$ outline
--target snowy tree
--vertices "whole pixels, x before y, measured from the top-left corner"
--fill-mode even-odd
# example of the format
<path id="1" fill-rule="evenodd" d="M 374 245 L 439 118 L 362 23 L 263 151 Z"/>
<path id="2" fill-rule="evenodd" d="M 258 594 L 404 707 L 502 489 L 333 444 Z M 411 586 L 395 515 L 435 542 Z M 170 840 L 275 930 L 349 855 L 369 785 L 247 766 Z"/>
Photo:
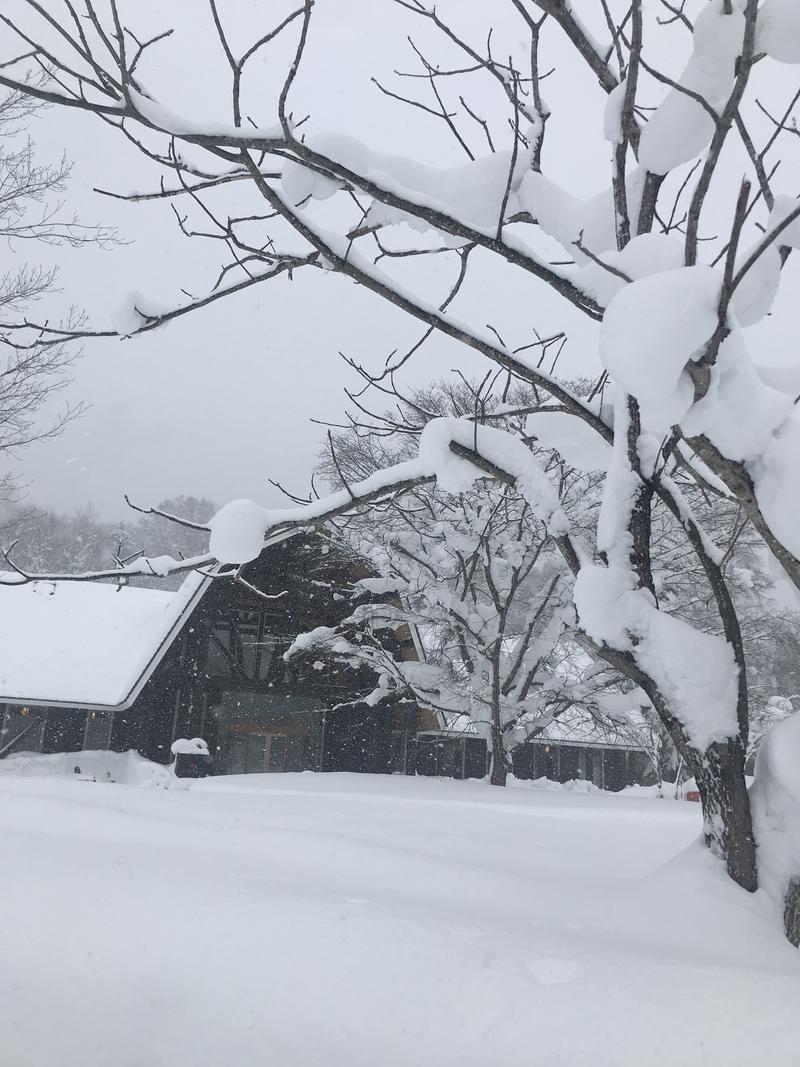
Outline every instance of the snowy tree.
<path id="1" fill-rule="evenodd" d="M 38 61 L 53 73 L 47 86 L 29 85 L 9 62 L 0 70 L 0 85 L 94 115 L 140 148 L 167 177 L 129 200 L 182 198 L 181 229 L 214 240 L 225 258 L 213 290 L 164 312 L 137 301 L 123 333 L 141 333 L 237 291 L 317 271 L 351 280 L 422 326 L 421 338 L 373 379 L 378 388 L 435 334 L 483 356 L 507 375 L 535 387 L 543 399 L 527 430 L 577 468 L 607 470 L 596 540 L 590 547 L 577 540 L 542 465 L 518 437 L 482 420 L 439 419 L 425 427 L 418 458 L 289 515 L 236 501 L 212 521 L 210 557 L 233 565 L 256 551 L 269 530 L 301 528 L 434 478 L 448 492 L 461 492 L 487 474 L 522 494 L 575 576 L 574 599 L 583 640 L 594 655 L 641 687 L 697 781 L 703 802 L 707 840 L 739 884 L 752 891 L 757 885 L 755 844 L 743 771 L 749 724 L 748 689 L 740 624 L 723 570 L 721 551 L 699 523 L 677 481 L 679 472 L 740 505 L 788 578 L 800 588 L 796 387 L 758 358 L 758 325 L 773 305 L 800 233 L 790 167 L 775 168 L 795 152 L 793 107 L 757 96 L 761 69 L 800 63 L 800 26 L 795 3 L 774 0 L 708 0 L 691 10 L 664 3 L 664 19 L 640 3 L 599 3 L 579 16 L 574 5 L 547 0 L 513 0 L 490 8 L 496 35 L 459 28 L 464 5 L 432 7 L 415 0 L 393 0 L 408 20 L 417 68 L 394 87 L 376 84 L 387 110 L 405 100 L 439 124 L 444 135 L 438 166 L 423 165 L 411 145 L 401 157 L 378 151 L 353 131 L 321 129 L 292 103 L 314 79 L 314 4 L 308 0 L 241 45 L 221 0 L 209 0 L 209 16 L 230 74 L 230 121 L 179 116 L 156 84 L 172 40 L 165 32 L 138 35 L 116 1 L 52 4 L 58 18 L 33 0 L 19 0 L 5 26 L 20 34 L 16 70 Z M 561 297 L 565 314 L 596 324 L 597 389 L 580 397 L 533 354 L 513 323 L 498 322 L 491 303 L 512 282 Z M 657 502 L 679 522 L 712 592 L 722 634 L 707 633 L 660 609 L 654 579 L 652 512 Z M 604 144 L 608 165 L 605 191 L 586 199 L 559 183 L 558 144 Z M 547 50 L 566 50 L 569 93 L 587 96 L 576 112 L 544 97 Z M 686 66 L 673 77 L 661 68 L 663 33 L 679 34 Z M 444 292 L 421 267 L 416 276 L 404 267 L 432 256 L 454 265 Z M 286 75 L 276 87 L 253 57 L 286 48 Z M 458 298 L 478 270 L 486 302 Z M 730 160 L 749 171 L 737 190 L 730 187 Z M 454 166 L 445 137 L 467 158 Z M 39 323 L 55 344 L 65 334 Z"/>
<path id="2" fill-rule="evenodd" d="M 419 704 L 436 709 L 451 723 L 463 718 L 488 739 L 491 756 L 491 783 L 505 785 L 515 747 L 537 735 L 564 712 L 580 710 L 599 718 L 620 714 L 630 701 L 616 699 L 610 690 L 620 682 L 617 673 L 595 663 L 576 647 L 570 573 L 543 524 L 516 490 L 488 479 L 454 496 L 428 483 L 367 512 L 356 511 L 328 526 L 328 534 L 365 558 L 375 574 L 357 581 L 352 591 L 357 607 L 336 629 L 321 628 L 299 637 L 290 655 L 317 656 L 323 651 L 337 659 L 366 663 L 378 680 L 366 699 L 373 705 L 408 691 Z M 354 424 L 348 432 L 333 434 L 316 473 L 334 489 L 414 458 L 419 433 L 432 418 L 467 416 L 478 402 L 489 419 L 500 409 L 504 423 L 522 433 L 526 411 L 535 400 L 529 391 L 514 389 L 501 409 L 489 390 L 465 380 L 412 391 L 390 412 L 374 416 L 369 426 Z M 549 473 L 574 524 L 592 529 L 599 498 L 596 479 L 566 470 L 557 456 L 548 457 Z M 417 632 L 425 663 L 419 664 L 400 658 L 396 642 L 384 638 L 393 628 L 410 626 Z"/>
<path id="3" fill-rule="evenodd" d="M 31 506 L 7 508 L 3 517 L 2 527 L 4 544 L 17 543 L 15 558 L 20 565 L 39 572 L 78 572 L 112 564 L 114 551 L 119 541 L 119 532 L 115 524 L 101 522 L 92 506 L 88 505 L 69 515 L 59 514 L 42 508 Z"/>
<path id="4" fill-rule="evenodd" d="M 14 562 L 26 570 L 51 573 L 71 574 L 95 571 L 99 568 L 127 566 L 144 554 L 145 546 L 150 554 L 194 558 L 206 548 L 208 540 L 207 520 L 217 511 L 216 505 L 207 499 L 183 495 L 161 502 L 154 508 L 141 508 L 131 505 L 135 513 L 142 513 L 137 521 L 117 522 L 102 520 L 91 504 L 78 508 L 72 514 L 62 514 L 34 505 L 7 504 L 0 509 L 0 534 L 4 545 L 14 544 Z M 145 571 L 134 579 L 136 585 L 176 589 L 182 580 L 181 575 L 155 577 Z M 182 522 L 176 523 L 174 516 L 180 516 Z"/>
<path id="5" fill-rule="evenodd" d="M 10 89 L 0 100 L 0 248 L 3 254 L 0 275 L 0 498 L 7 500 L 13 497 L 19 483 L 12 466 L 20 451 L 32 442 L 57 436 L 70 420 L 81 413 L 81 405 L 66 405 L 54 419 L 42 422 L 42 409 L 56 391 L 66 384 L 78 350 L 66 337 L 53 345 L 30 331 L 21 342 L 14 327 L 19 318 L 56 288 L 57 271 L 18 260 L 18 250 L 30 242 L 48 245 L 68 244 L 75 247 L 90 243 L 107 244 L 113 239 L 109 230 L 81 225 L 75 217 L 62 218 L 61 203 L 52 200 L 64 192 L 71 169 L 65 158 L 53 164 L 38 162 L 32 142 L 23 132 L 32 115 L 43 106 L 25 90 L 43 86 L 45 78 L 33 76 L 21 89 Z M 75 329 L 80 319 L 73 311 L 64 328 Z"/>
<path id="6" fill-rule="evenodd" d="M 528 505 L 509 487 L 491 484 L 452 496 L 427 485 L 382 509 L 380 522 L 348 523 L 346 536 L 378 571 L 378 577 L 359 579 L 353 592 L 366 598 L 334 631 L 323 628 L 301 636 L 295 646 L 306 655 L 317 656 L 322 648 L 341 660 L 362 662 L 371 667 L 378 684 L 365 698 L 372 705 L 406 691 L 421 705 L 434 708 L 452 722 L 463 717 L 488 739 L 491 755 L 491 783 L 504 786 L 515 746 L 536 735 L 563 712 L 574 707 L 589 708 L 601 717 L 604 692 L 614 678 L 585 658 L 578 668 L 571 662 L 568 635 L 572 615 L 569 576 L 545 529 L 531 514 Z M 424 662 L 416 663 L 399 658 L 395 644 L 384 641 L 385 632 L 411 625 L 419 635 Z"/>

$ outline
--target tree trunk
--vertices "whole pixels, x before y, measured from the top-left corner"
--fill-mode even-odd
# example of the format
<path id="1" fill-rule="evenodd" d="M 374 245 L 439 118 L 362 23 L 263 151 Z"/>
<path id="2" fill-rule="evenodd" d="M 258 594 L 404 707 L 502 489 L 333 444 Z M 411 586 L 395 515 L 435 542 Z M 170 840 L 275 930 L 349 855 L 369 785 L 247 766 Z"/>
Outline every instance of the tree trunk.
<path id="1" fill-rule="evenodd" d="M 744 775 L 745 745 L 741 736 L 713 744 L 702 753 L 690 746 L 686 734 L 661 693 L 649 677 L 643 676 L 638 682 L 649 696 L 678 752 L 695 778 L 703 809 L 705 842 L 712 852 L 724 861 L 729 877 L 750 893 L 757 889 L 756 851 L 751 818 L 750 803 Z M 740 702 L 740 724 L 746 714 L 746 703 L 743 715 Z"/>
<path id="2" fill-rule="evenodd" d="M 491 752 L 490 775 L 490 784 L 497 786 L 505 786 L 507 781 L 508 769 L 503 732 L 498 722 L 493 722 L 491 730 Z"/>
<path id="3" fill-rule="evenodd" d="M 497 786 L 506 786 L 508 770 L 502 751 L 498 757 L 494 751 L 492 755 L 490 778 L 490 784 Z"/>
<path id="4" fill-rule="evenodd" d="M 786 936 L 790 943 L 796 947 L 800 947 L 800 877 L 794 877 L 790 882 L 785 899 L 784 924 Z"/>
<path id="5" fill-rule="evenodd" d="M 751 820 L 750 804 L 744 776 L 744 749 L 739 739 L 732 739 L 724 743 L 716 743 L 692 761 L 703 808 L 705 837 L 708 847 L 725 862 L 729 876 L 747 891 L 754 892 L 757 888 L 756 852 Z"/>

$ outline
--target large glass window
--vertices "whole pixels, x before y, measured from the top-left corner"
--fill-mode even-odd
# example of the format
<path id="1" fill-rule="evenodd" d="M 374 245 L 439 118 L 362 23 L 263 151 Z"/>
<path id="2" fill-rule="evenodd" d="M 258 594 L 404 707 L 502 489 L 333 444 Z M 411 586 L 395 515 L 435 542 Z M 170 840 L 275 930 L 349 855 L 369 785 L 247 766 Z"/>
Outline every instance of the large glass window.
<path id="1" fill-rule="evenodd" d="M 205 733 L 215 733 L 217 740 L 213 754 L 215 773 L 257 773 L 319 769 L 322 737 L 322 706 L 318 701 L 292 694 L 261 693 L 232 688 L 222 690 L 217 701 L 207 710 L 207 717 L 214 720 L 213 727 Z"/>
<path id="2" fill-rule="evenodd" d="M 286 680 L 288 673 L 282 654 L 289 642 L 285 634 L 278 635 L 269 629 L 270 618 L 256 611 L 236 610 L 227 618 L 218 621 L 210 635 L 207 660 L 207 672 L 210 676 L 276 684 Z"/>
<path id="3" fill-rule="evenodd" d="M 234 670 L 234 662 L 231 651 L 231 633 L 228 624 L 215 627 L 209 639 L 207 658 L 207 672 L 211 677 L 231 675 Z"/>
<path id="4" fill-rule="evenodd" d="M 93 751 L 105 750 L 109 748 L 112 720 L 112 713 L 100 711 L 90 711 L 87 715 L 84 741 L 82 746 L 87 750 Z"/>
<path id="5" fill-rule="evenodd" d="M 37 752 L 41 751 L 46 714 L 46 709 L 33 706 L 24 706 L 8 705 L 0 734 L 0 754 L 4 756 L 20 752 Z"/>
<path id="6" fill-rule="evenodd" d="M 43 741 L 41 750 L 45 753 L 74 752 L 80 751 L 83 745 L 87 712 L 72 708 L 50 708 L 47 712 L 44 729 Z"/>

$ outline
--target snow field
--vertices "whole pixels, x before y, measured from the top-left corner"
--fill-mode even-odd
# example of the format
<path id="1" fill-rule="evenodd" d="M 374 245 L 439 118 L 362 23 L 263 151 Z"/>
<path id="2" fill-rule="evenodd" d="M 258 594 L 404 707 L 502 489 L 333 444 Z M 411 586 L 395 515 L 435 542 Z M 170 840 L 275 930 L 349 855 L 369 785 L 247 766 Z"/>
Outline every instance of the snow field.
<path id="1" fill-rule="evenodd" d="M 600 1067 L 683 1064 L 701 1058 L 708 1065 L 796 1064 L 799 1038 L 800 957 L 782 940 L 777 913 L 764 895 L 748 896 L 728 883 L 712 858 L 693 842 L 701 824 L 698 805 L 533 789 L 494 790 L 482 783 L 345 775 L 301 775 L 212 778 L 175 791 L 64 779 L 4 776 L 0 780 L 0 819 L 5 847 L 2 941 L 3 1066 L 164 1067 L 279 1064 L 294 1067 L 430 1064 L 590 1064 Z"/>

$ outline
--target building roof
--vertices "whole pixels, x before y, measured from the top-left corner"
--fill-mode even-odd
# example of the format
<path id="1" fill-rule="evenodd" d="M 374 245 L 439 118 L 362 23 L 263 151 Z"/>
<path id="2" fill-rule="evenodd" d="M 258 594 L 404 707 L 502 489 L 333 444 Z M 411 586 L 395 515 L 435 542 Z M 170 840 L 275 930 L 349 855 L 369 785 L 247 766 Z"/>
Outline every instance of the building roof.
<path id="1" fill-rule="evenodd" d="M 126 707 L 135 699 L 211 579 L 191 572 L 177 592 L 87 582 L 42 582 L 0 586 L 0 702 L 101 708 Z"/>
<path id="2" fill-rule="evenodd" d="M 596 748 L 617 748 L 642 751 L 642 744 L 636 733 L 636 727 L 639 723 L 639 711 L 632 708 L 623 714 L 619 713 L 614 717 L 610 715 L 601 721 L 588 714 L 573 709 L 567 711 L 551 722 L 540 732 L 531 736 L 528 741 L 543 744 L 567 745 Z M 476 724 L 462 716 L 445 716 L 444 732 L 456 736 L 465 734 L 478 736 L 481 732 Z M 437 731 L 427 731 L 433 734 Z"/>
<path id="3" fill-rule="evenodd" d="M 642 747 L 641 742 L 636 735 L 636 724 L 638 711 L 631 709 L 624 719 L 618 714 L 616 718 L 609 717 L 601 721 L 587 714 L 578 712 L 567 712 L 549 724 L 534 740 L 538 742 L 593 747 L 604 747 L 638 749 Z"/>

